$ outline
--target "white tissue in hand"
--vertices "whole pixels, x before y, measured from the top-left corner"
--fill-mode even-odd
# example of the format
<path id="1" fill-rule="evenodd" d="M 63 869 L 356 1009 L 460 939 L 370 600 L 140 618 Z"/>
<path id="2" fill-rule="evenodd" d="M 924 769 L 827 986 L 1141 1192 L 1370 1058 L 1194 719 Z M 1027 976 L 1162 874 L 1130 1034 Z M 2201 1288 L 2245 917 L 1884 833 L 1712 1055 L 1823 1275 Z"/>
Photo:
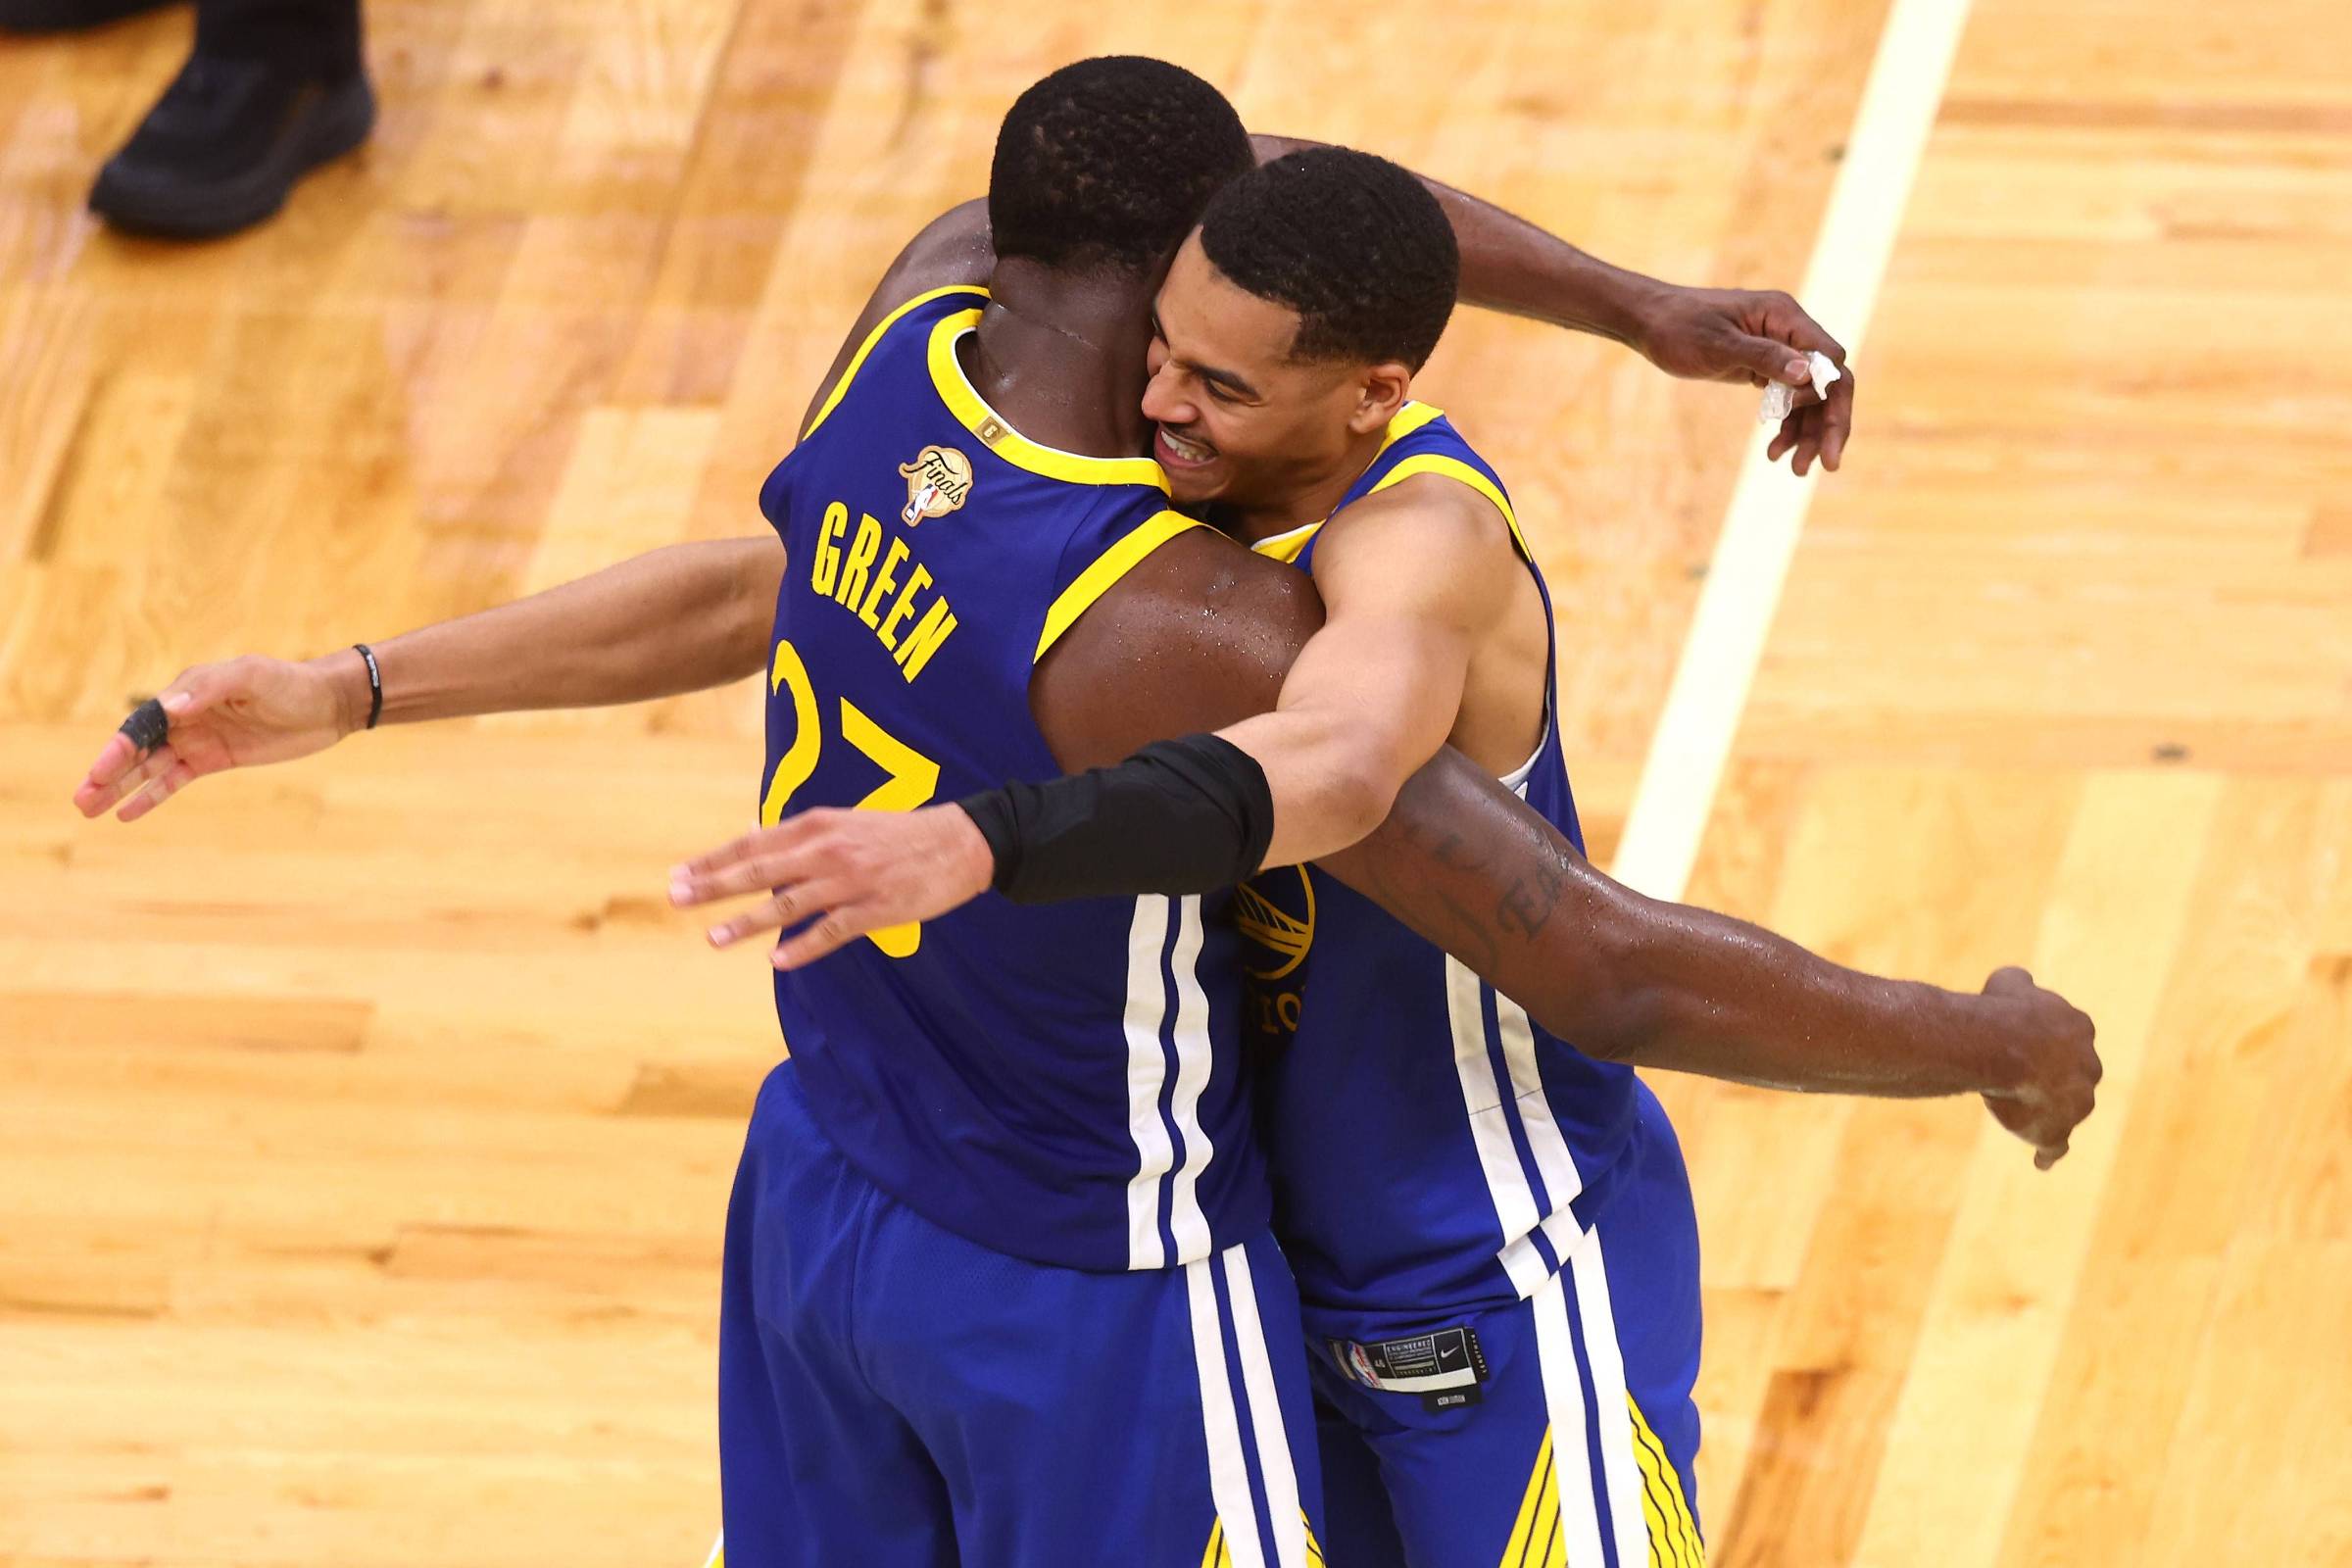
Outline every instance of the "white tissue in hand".
<path id="1" fill-rule="evenodd" d="M 1776 425 L 1785 420 L 1792 410 L 1796 388 L 1780 382 L 1772 382 L 1765 390 L 1758 417 L 1759 424 Z M 1813 389 L 1825 396 L 1829 387 L 1841 377 L 1838 368 L 1826 354 L 1814 350 L 1807 355 L 1809 378 Z"/>

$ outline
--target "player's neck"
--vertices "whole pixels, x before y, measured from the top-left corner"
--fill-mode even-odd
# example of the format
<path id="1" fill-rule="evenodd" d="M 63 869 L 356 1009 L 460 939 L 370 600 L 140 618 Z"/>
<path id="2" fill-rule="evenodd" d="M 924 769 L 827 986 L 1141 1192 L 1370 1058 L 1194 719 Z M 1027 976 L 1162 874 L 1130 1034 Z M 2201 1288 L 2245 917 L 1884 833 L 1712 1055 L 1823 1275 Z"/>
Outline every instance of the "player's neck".
<path id="1" fill-rule="evenodd" d="M 977 392 L 1001 416 L 1032 441 L 1091 457 L 1132 457 L 1146 453 L 1151 429 L 1140 409 L 1148 371 L 1152 288 L 1148 279 L 1077 279 L 1016 259 L 999 263 L 991 278 L 992 303 L 975 333 L 963 346 L 962 364 Z"/>
<path id="2" fill-rule="evenodd" d="M 1228 530 L 1252 543 L 1326 520 L 1378 456 L 1387 438 L 1383 429 L 1351 440 L 1337 461 L 1302 467 L 1272 488 L 1280 493 L 1257 505 L 1234 503 Z"/>

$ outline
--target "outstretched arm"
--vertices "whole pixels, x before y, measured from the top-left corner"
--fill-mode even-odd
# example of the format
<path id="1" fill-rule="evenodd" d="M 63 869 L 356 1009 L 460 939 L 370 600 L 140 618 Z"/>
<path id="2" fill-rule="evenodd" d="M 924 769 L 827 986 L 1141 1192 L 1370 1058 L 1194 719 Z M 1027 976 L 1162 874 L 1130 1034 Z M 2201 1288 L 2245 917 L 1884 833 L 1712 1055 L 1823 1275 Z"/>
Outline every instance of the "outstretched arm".
<path id="1" fill-rule="evenodd" d="M 2091 1105 L 2098 1070 L 2089 1019 L 2014 969 L 1996 973 L 1983 994 L 1956 993 L 1847 970 L 1742 921 L 1636 895 L 1591 866 L 1552 827 L 1470 761 L 1447 749 L 1411 777 L 1380 830 L 1324 865 L 1519 1002 L 1541 1025 L 1598 1056 L 1787 1089 L 1884 1096 L 1983 1095 L 1999 1120 L 2052 1161 Z M 1164 544 L 1075 623 L 1037 670 L 1031 707 L 1059 762 L 1071 770 L 1104 766 L 1164 736 L 1214 730 L 1272 708 L 1291 666 L 1322 621 L 1322 607 L 1304 573 L 1255 558 L 1220 536 L 1197 529 Z M 809 810 L 695 862 L 672 895 L 687 905 L 757 893 L 760 901 L 715 929 L 720 945 L 822 916 L 772 953 L 779 967 L 808 961 L 867 929 L 943 912 L 987 884 L 988 854 L 961 808 L 946 805 L 904 813 Z M 836 905 L 810 891 L 856 884 L 858 899 Z"/>
<path id="2" fill-rule="evenodd" d="M 1800 389 L 1795 406 L 1766 450 L 1773 461 L 1790 453 L 1793 471 L 1804 475 L 1817 457 L 1826 469 L 1837 470 L 1851 430 L 1853 380 L 1843 348 L 1785 292 L 1679 286 L 1618 268 L 1480 198 L 1422 175 L 1451 220 L 1461 254 L 1461 296 L 1463 303 L 1614 339 L 1641 353 L 1659 368 L 1679 377 L 1763 385 L 1772 380 Z M 1805 354 L 1822 351 L 1844 371 L 1823 399 L 1812 393 Z M 1260 163 L 1322 143 L 1263 134 L 1251 136 Z"/>
<path id="3" fill-rule="evenodd" d="M 2071 1132 L 2091 1111 L 2100 1071 L 2091 1020 L 2017 968 L 1999 969 L 1978 995 L 1872 976 L 1830 962 L 1764 929 L 1712 912 L 1645 898 L 1598 872 L 1559 834 L 1465 759 L 1448 749 L 1408 781 L 1387 825 L 1323 865 L 1525 1006 L 1536 1020 L 1598 1057 L 1784 1090 L 1904 1099 L 1977 1093 L 2003 1126 L 2034 1147 L 2042 1169 L 2065 1154 Z"/>
<path id="4" fill-rule="evenodd" d="M 1469 760 L 1448 749 L 1409 780 L 1381 831 L 1320 863 L 1525 1005 L 1539 1022 L 1604 1057 L 1785 1090 L 1911 1097 L 2008 1091 L 2028 1075 L 2027 1051 L 1984 1026 L 1979 997 L 1879 978 L 1836 965 L 1766 930 L 1720 914 L 1646 898 L 1598 872 L 1566 839 Z"/>
<path id="5" fill-rule="evenodd" d="M 758 672 L 769 657 L 767 637 L 786 556 L 778 539 L 766 533 L 734 540 L 691 543 L 650 552 L 544 593 L 372 644 L 382 680 L 381 722 L 405 722 L 487 712 L 625 704 L 719 685 Z M 169 728 L 164 743 L 143 751 L 123 732 L 108 738 L 74 796 L 77 809 L 92 818 L 114 808 L 124 822 L 144 816 L 193 780 L 230 768 L 292 760 L 329 747 L 366 723 L 371 700 L 367 664 L 348 648 L 305 662 L 251 656 L 184 669 L 160 695 Z M 846 338 L 809 407 L 810 417 L 878 320 L 906 299 L 928 288 L 983 279 L 990 261 L 983 202 L 954 209 L 919 233 L 897 257 Z"/>
<path id="6" fill-rule="evenodd" d="M 770 617 L 786 557 L 779 540 L 766 534 L 660 549 L 544 593 L 372 644 L 382 681 L 381 722 L 407 722 L 478 713 L 618 704 L 655 699 L 737 680 L 764 666 Z M 124 732 L 111 736 L 74 796 L 78 810 L 92 818 L 117 806 L 124 822 L 148 813 L 193 780 L 233 767 L 287 761 L 324 749 L 365 725 L 371 703 L 368 667 L 359 653 L 347 649 L 302 662 L 251 655 L 183 670 L 160 695 L 170 729 L 163 744 L 141 753 Z"/>
<path id="7" fill-rule="evenodd" d="M 1999 971 L 1980 995 L 1881 978 L 1840 966 L 1753 925 L 1705 910 L 1650 900 L 1609 879 L 1497 781 L 1448 747 L 1407 780 L 1384 825 L 1358 845 L 1319 862 L 1519 1003 L 1545 1028 L 1600 1057 L 1783 1089 L 1888 1097 L 1980 1094 L 2002 1124 L 2034 1146 L 2044 1166 L 2063 1154 L 2071 1129 L 2089 1113 L 2099 1070 L 2089 1019 L 2018 970 Z M 1064 766 L 1099 766 L 1160 735 L 1217 726 L 1270 703 L 1321 621 L 1320 603 L 1302 576 L 1213 540 L 1184 538 L 1162 548 L 1168 559 L 1083 617 L 1040 672 L 1032 703 Z M 1110 665 L 1159 673 L 1137 689 L 1088 678 Z"/>
<path id="8" fill-rule="evenodd" d="M 1803 475 L 1817 459 L 1831 471 L 1838 466 L 1851 430 L 1854 378 L 1843 348 L 1786 292 L 1679 286 L 1610 265 L 1485 200 L 1420 175 L 1446 209 L 1461 252 L 1461 296 L 1464 303 L 1610 338 L 1636 350 L 1671 375 L 1760 386 L 1774 380 L 1799 389 L 1795 406 L 1767 449 L 1773 460 L 1791 454 L 1791 467 Z M 994 263 L 985 202 L 975 199 L 953 208 L 928 224 L 893 262 L 817 394 L 820 401 L 866 331 L 894 307 L 931 288 L 985 282 Z M 1805 353 L 1822 351 L 1843 370 L 1824 400 L 1811 392 Z M 1283 136 L 1252 135 L 1259 162 L 1322 143 Z"/>

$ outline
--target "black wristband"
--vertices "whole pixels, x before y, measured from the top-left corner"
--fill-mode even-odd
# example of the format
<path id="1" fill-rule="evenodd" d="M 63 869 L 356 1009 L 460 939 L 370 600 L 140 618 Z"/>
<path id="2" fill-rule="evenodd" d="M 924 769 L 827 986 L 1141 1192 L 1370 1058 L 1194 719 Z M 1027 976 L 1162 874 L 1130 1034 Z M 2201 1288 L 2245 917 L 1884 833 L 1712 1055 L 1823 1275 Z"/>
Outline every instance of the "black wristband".
<path id="1" fill-rule="evenodd" d="M 370 690 L 369 708 L 364 728 L 371 730 L 376 726 L 382 710 L 383 694 L 379 665 L 370 648 L 365 644 L 354 644 L 354 648 L 362 657 L 367 669 Z"/>
<path id="2" fill-rule="evenodd" d="M 1030 904 L 1081 898 L 1202 893 L 1232 885 L 1256 873 L 1272 834 L 1273 802 L 1263 770 L 1248 753 L 1215 735 L 1199 734 L 1147 747 L 1117 765 L 1037 784 L 1017 782 L 959 801 L 989 845 L 996 864 L 992 886 L 1015 902 Z"/>

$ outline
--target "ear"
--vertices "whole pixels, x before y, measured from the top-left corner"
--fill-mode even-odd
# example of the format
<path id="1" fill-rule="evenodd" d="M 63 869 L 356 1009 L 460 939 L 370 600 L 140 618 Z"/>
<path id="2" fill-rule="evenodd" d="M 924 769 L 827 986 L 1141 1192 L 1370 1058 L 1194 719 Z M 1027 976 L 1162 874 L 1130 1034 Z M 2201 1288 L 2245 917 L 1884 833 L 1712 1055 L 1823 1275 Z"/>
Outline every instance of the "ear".
<path id="1" fill-rule="evenodd" d="M 1349 430 L 1360 436 L 1385 428 L 1410 397 L 1412 371 L 1401 363 L 1389 362 L 1371 366 L 1363 374 L 1358 401 L 1349 417 Z"/>

